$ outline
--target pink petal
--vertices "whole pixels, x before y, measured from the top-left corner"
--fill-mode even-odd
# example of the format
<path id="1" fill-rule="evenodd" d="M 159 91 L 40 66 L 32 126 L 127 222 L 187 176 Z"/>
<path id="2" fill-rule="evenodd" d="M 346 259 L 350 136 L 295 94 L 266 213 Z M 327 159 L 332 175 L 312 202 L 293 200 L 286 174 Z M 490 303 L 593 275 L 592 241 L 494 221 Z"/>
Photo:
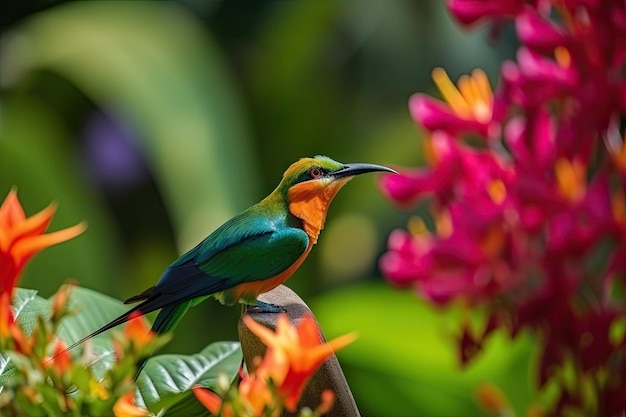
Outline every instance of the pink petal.
<path id="1" fill-rule="evenodd" d="M 527 46 L 538 51 L 545 53 L 552 53 L 557 46 L 562 46 L 567 45 L 569 40 L 561 29 L 542 17 L 535 10 L 528 8 L 521 15 L 516 18 L 516 28 L 517 34 L 521 41 Z"/>
<path id="2" fill-rule="evenodd" d="M 484 18 L 495 17 L 512 17 L 521 12 L 523 3 L 522 1 L 510 0 L 448 0 L 447 5 L 453 15 L 462 23 L 467 25 L 472 24 Z"/>
<path id="3" fill-rule="evenodd" d="M 489 123 L 482 123 L 472 119 L 467 119 L 461 118 L 454 113 L 448 105 L 431 97 L 424 94 L 419 93 L 413 95 L 409 101 L 409 107 L 411 115 L 416 122 L 431 132 L 441 130 L 453 136 L 465 133 L 475 133 L 486 137 L 489 129 Z"/>

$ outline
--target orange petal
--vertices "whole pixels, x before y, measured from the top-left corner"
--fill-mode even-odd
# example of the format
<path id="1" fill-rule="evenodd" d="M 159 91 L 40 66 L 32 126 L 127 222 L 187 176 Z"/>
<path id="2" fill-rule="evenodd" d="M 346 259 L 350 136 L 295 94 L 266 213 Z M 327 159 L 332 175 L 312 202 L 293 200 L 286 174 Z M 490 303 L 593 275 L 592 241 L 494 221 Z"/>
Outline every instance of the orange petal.
<path id="1" fill-rule="evenodd" d="M 35 330 L 31 336 L 26 336 L 19 326 L 14 322 L 9 326 L 9 332 L 15 344 L 15 350 L 20 353 L 27 356 L 31 356 L 36 338 Z"/>
<path id="2" fill-rule="evenodd" d="M 0 227 L 0 251 L 8 251 L 10 239 L 9 238 L 9 229 Z"/>
<path id="3" fill-rule="evenodd" d="M 321 400 L 320 405 L 316 408 L 316 412 L 320 415 L 324 415 L 329 413 L 332 409 L 334 405 L 336 397 L 334 391 L 327 389 L 321 392 Z"/>
<path id="4" fill-rule="evenodd" d="M 558 188 L 562 196 L 573 202 L 579 201 L 584 197 L 586 190 L 586 168 L 583 163 L 577 160 L 570 161 L 565 158 L 559 158 L 555 163 L 555 170 Z"/>
<path id="5" fill-rule="evenodd" d="M 21 205 L 17 197 L 17 192 L 15 188 L 12 188 L 9 193 L 0 207 L 0 229 L 5 229 L 12 226 L 14 224 L 25 219 L 25 214 Z"/>
<path id="6" fill-rule="evenodd" d="M 147 324 L 141 313 L 135 312 L 130 315 L 124 331 L 126 339 L 133 342 L 138 348 L 142 348 L 148 344 L 155 336 L 155 335 Z"/>
<path id="7" fill-rule="evenodd" d="M 502 415 L 509 414 L 505 412 L 509 409 L 508 401 L 506 397 L 500 389 L 494 385 L 488 382 L 483 382 L 478 388 L 476 392 L 476 396 L 479 403 L 485 410 L 491 413 Z"/>
<path id="8" fill-rule="evenodd" d="M 289 358 L 284 350 L 280 349 L 268 348 L 263 358 L 260 363 L 253 372 L 256 377 L 267 381 L 270 378 L 278 385 L 282 384 L 289 370 L 290 364 Z"/>
<path id="9" fill-rule="evenodd" d="M 199 386 L 194 386 L 192 389 L 195 396 L 200 403 L 212 414 L 217 415 L 219 412 L 222 405 L 223 400 L 217 394 L 210 390 L 206 388 Z"/>
<path id="10" fill-rule="evenodd" d="M 319 329 L 317 324 L 315 320 L 312 315 L 307 313 L 303 317 L 297 329 L 299 338 L 300 346 L 305 347 L 319 345 L 321 342 Z"/>
<path id="11" fill-rule="evenodd" d="M 283 313 L 278 318 L 276 328 L 276 332 L 279 343 L 283 348 L 288 348 L 299 343 L 299 336 L 296 328 L 290 320 L 287 315 Z"/>
<path id="12" fill-rule="evenodd" d="M 485 71 L 479 68 L 477 68 L 472 71 L 471 76 L 474 92 L 477 98 L 482 101 L 486 103 L 493 103 L 493 92 L 490 85 Z"/>
<path id="13" fill-rule="evenodd" d="M 76 286 L 76 283 L 71 281 L 60 287 L 60 288 L 54 296 L 51 309 L 51 318 L 58 318 L 64 310 L 65 311 L 67 303 L 72 292 L 74 287 Z"/>
<path id="14" fill-rule="evenodd" d="M 255 321 L 249 316 L 244 316 L 243 321 L 247 328 L 254 334 L 267 346 L 275 346 L 279 343 L 277 333 L 271 329 Z M 277 331 L 280 326 L 280 322 L 283 315 L 282 313 L 278 318 L 277 327 Z"/>
<path id="15" fill-rule="evenodd" d="M 332 340 L 332 341 L 313 347 L 309 347 L 303 351 L 304 354 L 300 363 L 292 363 L 294 369 L 305 371 L 306 370 L 314 370 L 330 356 L 335 352 L 353 342 L 357 337 L 355 332 L 352 332 Z"/>
<path id="16" fill-rule="evenodd" d="M 447 73 L 443 68 L 438 67 L 433 69 L 431 75 L 434 82 L 441 94 L 441 95 L 448 104 L 455 114 L 464 119 L 470 119 L 472 114 L 471 112 L 471 108 L 462 94 L 450 79 Z"/>
<path id="17" fill-rule="evenodd" d="M 73 238 L 81 234 L 86 228 L 86 224 L 82 222 L 76 225 L 56 232 L 25 238 L 18 241 L 11 250 L 13 257 L 17 260 L 22 261 L 43 249 L 53 245 Z"/>
<path id="18" fill-rule="evenodd" d="M 65 349 L 67 349 L 67 345 L 62 341 L 58 340 L 55 346 L 52 363 L 56 370 L 58 375 L 62 375 L 67 372 L 68 372 L 71 367 L 72 362 L 72 358 L 69 351 Z"/>
<path id="19" fill-rule="evenodd" d="M 264 415 L 264 410 L 269 409 L 276 409 L 275 401 L 272 389 L 268 385 L 268 380 L 256 374 L 254 374 L 242 380 L 239 386 L 239 395 L 243 405 L 250 413 L 245 415 L 261 416 Z M 230 411 L 226 406 L 226 411 Z"/>
<path id="20" fill-rule="evenodd" d="M 152 415 L 149 411 L 143 408 L 136 406 L 134 400 L 134 391 L 132 390 L 125 394 L 117 400 L 113 407 L 113 412 L 115 417 L 146 417 Z"/>
<path id="21" fill-rule="evenodd" d="M 10 228 L 9 237 L 11 240 L 15 240 L 21 237 L 25 237 L 39 235 L 45 232 L 51 221 L 56 210 L 56 206 L 53 204 L 50 205 L 36 214 L 16 223 Z"/>
<path id="22" fill-rule="evenodd" d="M 357 332 L 352 332 L 336 338 L 327 343 L 333 350 L 335 352 L 352 343 L 357 339 Z"/>

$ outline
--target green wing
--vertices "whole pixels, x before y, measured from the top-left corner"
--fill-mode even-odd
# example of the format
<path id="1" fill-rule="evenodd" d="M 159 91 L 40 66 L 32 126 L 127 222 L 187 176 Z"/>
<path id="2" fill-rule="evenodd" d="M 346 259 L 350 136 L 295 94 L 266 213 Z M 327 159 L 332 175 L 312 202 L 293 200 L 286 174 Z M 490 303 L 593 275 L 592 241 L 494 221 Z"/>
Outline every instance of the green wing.
<path id="1" fill-rule="evenodd" d="M 287 228 L 249 238 L 217 253 L 203 263 L 198 264 L 198 268 L 210 276 L 219 277 L 229 277 L 238 283 L 242 282 L 260 280 L 270 278 L 282 272 L 291 266 L 305 251 L 308 245 L 308 236 L 302 230 L 293 228 Z"/>
<path id="2" fill-rule="evenodd" d="M 308 235 L 301 228 L 286 226 L 283 220 L 266 216 L 254 216 L 244 212 L 223 225 L 197 246 L 177 260 L 166 270 L 152 290 L 152 295 L 167 294 L 172 302 L 177 302 L 226 290 L 244 282 L 261 280 L 270 278 L 289 268 L 305 251 L 309 243 Z"/>

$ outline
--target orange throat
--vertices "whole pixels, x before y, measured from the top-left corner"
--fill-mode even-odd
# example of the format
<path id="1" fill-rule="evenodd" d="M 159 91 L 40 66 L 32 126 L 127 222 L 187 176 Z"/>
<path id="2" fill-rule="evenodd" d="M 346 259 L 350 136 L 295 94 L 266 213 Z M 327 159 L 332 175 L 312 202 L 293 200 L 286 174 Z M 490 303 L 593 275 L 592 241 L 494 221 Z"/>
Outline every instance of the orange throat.
<path id="1" fill-rule="evenodd" d="M 348 177 L 338 180 L 329 180 L 329 182 L 317 181 L 310 181 L 299 183 L 291 187 L 288 191 L 289 211 L 295 216 L 299 218 L 303 221 L 304 229 L 309 237 L 312 245 L 316 243 L 320 232 L 323 229 L 329 205 L 337 193 L 352 177 Z"/>

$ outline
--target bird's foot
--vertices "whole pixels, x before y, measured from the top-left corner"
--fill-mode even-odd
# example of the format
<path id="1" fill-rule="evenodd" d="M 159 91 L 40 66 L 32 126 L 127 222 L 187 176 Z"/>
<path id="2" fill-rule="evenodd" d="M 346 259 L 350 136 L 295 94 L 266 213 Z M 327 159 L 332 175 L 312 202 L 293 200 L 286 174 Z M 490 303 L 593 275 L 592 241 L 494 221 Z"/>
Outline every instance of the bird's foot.
<path id="1" fill-rule="evenodd" d="M 279 313 L 287 311 L 284 308 L 277 305 L 263 302 L 257 299 L 254 306 L 260 308 L 261 312 L 270 313 Z"/>

